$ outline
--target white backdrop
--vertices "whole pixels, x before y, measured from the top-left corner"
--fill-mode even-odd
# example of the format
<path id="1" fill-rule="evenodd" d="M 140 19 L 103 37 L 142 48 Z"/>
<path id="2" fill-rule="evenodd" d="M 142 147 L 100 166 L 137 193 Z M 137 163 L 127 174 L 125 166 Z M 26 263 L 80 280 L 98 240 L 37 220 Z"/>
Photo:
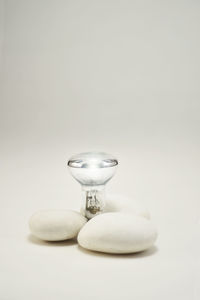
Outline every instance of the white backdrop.
<path id="1" fill-rule="evenodd" d="M 134 1 L 122 0 L 92 1 L 0 0 L 0 134 L 1 142 L 0 253 L 0 300 L 47 299 L 127 299 L 196 300 L 200 298 L 199 224 L 200 212 L 199 195 L 200 139 L 200 90 L 199 86 L 200 74 L 200 3 L 194 0 L 188 1 Z M 79 184 L 69 175 L 66 164 L 68 158 L 77 152 L 98 150 L 108 152 L 118 157 L 120 163 L 117 174 L 108 185 L 108 191 L 125 194 L 136 198 L 148 207 L 159 231 L 159 236 L 156 247 L 145 253 L 126 256 L 117 256 L 94 254 L 81 250 L 76 244 L 69 242 L 47 245 L 30 238 L 27 223 L 29 217 L 34 211 L 45 208 L 68 208 L 79 209 L 81 193 Z"/>

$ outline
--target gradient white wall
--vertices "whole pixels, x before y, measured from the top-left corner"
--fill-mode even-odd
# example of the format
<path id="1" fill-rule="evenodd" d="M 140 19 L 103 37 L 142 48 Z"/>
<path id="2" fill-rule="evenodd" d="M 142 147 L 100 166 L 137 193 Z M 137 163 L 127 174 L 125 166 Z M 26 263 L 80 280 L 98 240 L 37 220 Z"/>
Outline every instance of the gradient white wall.
<path id="1" fill-rule="evenodd" d="M 165 167 L 165 160 L 172 177 L 175 170 L 184 176 L 184 182 L 190 181 L 191 175 L 199 157 L 199 111 L 200 105 L 199 96 L 200 62 L 199 57 L 200 49 L 199 24 L 200 4 L 196 1 L 50 1 L 8 1 L 4 5 L 4 18 L 3 72 L 3 95 L 1 99 L 1 137 L 4 152 L 12 158 L 21 153 L 29 158 L 25 164 L 36 166 L 34 161 L 45 161 L 49 165 L 55 160 L 64 166 L 67 157 L 78 152 L 96 149 L 111 152 L 120 158 L 121 164 L 118 174 L 119 182 L 124 182 L 122 190 L 130 190 L 135 183 L 135 192 L 141 195 L 145 193 L 143 187 L 144 182 L 153 185 L 153 190 L 157 184 L 156 180 L 168 176 Z M 163 163 L 163 169 L 158 171 L 160 165 L 159 158 Z M 132 176 L 126 175 L 127 166 Z M 53 172 L 54 165 L 50 176 L 55 180 Z M 155 182 L 150 181 L 155 173 Z"/>
<path id="2" fill-rule="evenodd" d="M 176 140 L 194 137 L 199 131 L 199 58 L 200 43 L 199 38 L 199 3 L 195 1 L 77 1 L 9 1 L 5 2 L 5 35 L 3 59 L 4 63 L 4 94 L 1 120 L 5 135 L 32 138 L 36 141 L 47 139 L 60 141 L 64 138 L 83 138 L 85 145 L 94 140 L 100 145 L 114 143 L 117 147 L 123 143 L 132 145 L 135 139 L 139 141 L 172 138 Z"/>

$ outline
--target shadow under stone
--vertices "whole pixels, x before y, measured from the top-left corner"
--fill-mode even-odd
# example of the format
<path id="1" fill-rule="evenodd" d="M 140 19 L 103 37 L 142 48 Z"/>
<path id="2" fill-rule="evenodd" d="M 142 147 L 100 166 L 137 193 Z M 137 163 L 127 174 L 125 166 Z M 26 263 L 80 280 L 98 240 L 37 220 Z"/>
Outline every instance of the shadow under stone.
<path id="1" fill-rule="evenodd" d="M 94 256 L 99 257 L 115 258 L 119 258 L 128 259 L 132 258 L 136 259 L 148 257 L 154 255 L 157 251 L 158 253 L 158 249 L 156 246 L 152 246 L 152 247 L 146 250 L 139 252 L 134 253 L 120 254 L 107 253 L 94 251 L 89 250 L 82 248 L 79 244 L 78 247 L 79 251 L 80 251 L 85 254 Z"/>
<path id="2" fill-rule="evenodd" d="M 37 238 L 31 234 L 27 237 L 28 242 L 33 244 L 41 246 L 58 247 L 71 246 L 77 244 L 77 240 L 76 239 L 72 239 L 60 241 L 44 241 Z"/>

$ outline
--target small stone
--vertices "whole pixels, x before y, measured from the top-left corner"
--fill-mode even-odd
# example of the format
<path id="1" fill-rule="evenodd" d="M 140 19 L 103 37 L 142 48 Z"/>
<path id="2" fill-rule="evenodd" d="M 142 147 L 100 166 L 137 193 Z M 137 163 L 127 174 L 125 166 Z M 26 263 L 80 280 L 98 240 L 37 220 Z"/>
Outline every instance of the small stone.
<path id="1" fill-rule="evenodd" d="M 105 209 L 104 207 L 104 212 L 118 212 L 129 213 L 144 217 L 148 219 L 150 219 L 150 214 L 148 210 L 140 203 L 134 199 L 133 198 L 122 195 L 116 194 L 108 194 L 106 198 Z"/>
<path id="2" fill-rule="evenodd" d="M 80 231 L 78 235 L 78 243 L 84 248 L 90 250 L 108 253 L 115 253 L 119 254 L 128 253 L 132 253 L 142 251 L 147 249 L 151 247 L 154 243 L 157 237 L 157 232 L 154 226 L 151 221 L 146 219 L 146 218 L 130 214 L 119 212 L 113 213 L 105 213 L 97 216 L 93 218 L 89 221 L 85 225 Z"/>
<path id="3" fill-rule="evenodd" d="M 38 238 L 42 240 L 49 241 L 60 241 L 70 239 L 76 237 L 78 233 L 82 227 L 87 221 L 87 219 L 77 212 L 70 210 L 43 210 L 37 212 L 33 214 L 29 221 L 29 225 L 31 233 Z"/>

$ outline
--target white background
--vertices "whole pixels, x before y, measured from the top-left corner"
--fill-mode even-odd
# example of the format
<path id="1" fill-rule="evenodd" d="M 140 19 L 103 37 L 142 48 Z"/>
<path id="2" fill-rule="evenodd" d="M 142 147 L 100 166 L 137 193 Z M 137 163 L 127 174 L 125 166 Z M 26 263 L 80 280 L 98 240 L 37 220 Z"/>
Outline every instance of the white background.
<path id="1" fill-rule="evenodd" d="M 0 245 L 0 300 L 62 300 L 66 299 L 145 300 L 200 300 L 200 204 L 199 199 L 200 135 L 200 2 L 196 0 L 174 1 L 82 0 L 67 1 L 27 0 L 0 0 L 0 130 L 1 150 Z M 66 164 L 68 158 L 75 153 L 92 150 L 106 151 L 116 156 L 120 163 L 117 174 L 107 186 L 108 191 L 133 196 L 148 207 L 159 231 L 159 237 L 154 248 L 142 254 L 123 256 L 98 254 L 82 250 L 73 241 L 47 245 L 30 237 L 27 223 L 30 215 L 39 209 L 52 208 L 71 208 L 79 210 L 81 194 L 80 185 L 69 175 Z"/>

